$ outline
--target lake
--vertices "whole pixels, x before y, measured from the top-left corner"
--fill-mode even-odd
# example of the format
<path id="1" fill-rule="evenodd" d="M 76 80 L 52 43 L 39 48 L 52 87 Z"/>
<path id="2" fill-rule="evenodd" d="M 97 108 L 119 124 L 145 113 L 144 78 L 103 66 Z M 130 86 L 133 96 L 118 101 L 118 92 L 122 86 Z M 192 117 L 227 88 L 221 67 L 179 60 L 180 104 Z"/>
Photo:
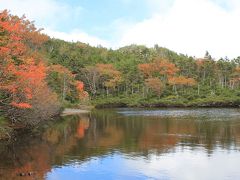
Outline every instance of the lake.
<path id="1" fill-rule="evenodd" d="M 240 179 L 240 109 L 209 108 L 189 109 L 135 109 L 123 108 L 121 109 L 113 109 L 95 110 L 88 114 L 66 116 L 54 122 L 49 123 L 33 133 L 21 132 L 14 142 L 8 144 L 0 143 L 0 179 L 42 179 L 53 180 L 98 179 L 155 179 L 202 180 Z"/>

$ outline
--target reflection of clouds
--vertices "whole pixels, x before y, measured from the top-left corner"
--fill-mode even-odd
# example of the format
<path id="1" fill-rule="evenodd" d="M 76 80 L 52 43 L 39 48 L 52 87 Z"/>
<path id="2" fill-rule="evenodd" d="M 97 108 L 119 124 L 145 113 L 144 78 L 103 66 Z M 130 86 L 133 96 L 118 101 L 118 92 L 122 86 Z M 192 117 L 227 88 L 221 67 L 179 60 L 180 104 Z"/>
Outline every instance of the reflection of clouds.
<path id="1" fill-rule="evenodd" d="M 58 180 L 62 180 L 69 179 L 73 180 L 84 179 L 105 179 L 103 180 L 110 179 L 121 179 L 116 177 L 120 177 L 124 176 L 123 172 L 125 171 L 124 167 L 122 167 L 124 160 L 125 160 L 121 155 L 117 154 L 112 155 L 108 154 L 100 157 L 95 157 L 91 158 L 86 161 L 81 163 L 77 160 L 76 161 L 71 163 L 63 166 L 59 168 L 55 168 L 50 172 L 46 175 L 46 179 L 53 180 L 57 179 Z"/>
<path id="2" fill-rule="evenodd" d="M 147 160 L 143 160 L 141 157 L 134 160 L 129 160 L 125 161 L 123 166 L 127 168 L 134 168 L 135 172 L 140 172 L 144 175 L 148 177 L 157 178 L 155 179 L 162 178 L 166 179 L 193 180 L 202 179 L 207 180 L 218 179 L 235 178 L 239 179 L 240 177 L 239 165 L 240 159 L 240 153 L 236 151 L 225 151 L 221 149 L 218 149 L 209 157 L 206 152 L 204 152 L 202 148 L 193 151 L 189 150 L 181 150 L 177 148 L 175 153 L 171 153 L 163 154 L 160 156 L 153 154 Z"/>
<path id="3" fill-rule="evenodd" d="M 177 147 L 176 149 L 170 152 L 159 155 L 153 152 L 147 158 L 144 156 L 129 157 L 129 154 L 115 153 L 111 155 L 96 157 L 88 160 L 83 163 L 79 164 L 74 163 L 55 169 L 47 175 L 47 179 L 53 179 L 56 177 L 61 180 L 67 177 L 73 179 L 95 179 L 93 178 L 102 179 L 167 179 L 190 180 L 196 180 L 230 179 L 240 179 L 239 163 L 240 161 L 240 152 L 232 150 L 224 150 L 219 148 L 215 150 L 211 156 L 208 156 L 207 152 L 204 151 L 204 148 L 200 147 L 193 150 L 186 148 Z"/>

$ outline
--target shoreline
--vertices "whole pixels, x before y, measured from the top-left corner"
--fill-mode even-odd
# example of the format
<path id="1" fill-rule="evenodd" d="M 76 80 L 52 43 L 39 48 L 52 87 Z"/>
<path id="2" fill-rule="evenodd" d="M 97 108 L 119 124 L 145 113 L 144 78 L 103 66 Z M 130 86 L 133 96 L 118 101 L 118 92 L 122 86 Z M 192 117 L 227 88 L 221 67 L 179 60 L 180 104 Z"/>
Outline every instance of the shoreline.
<path id="1" fill-rule="evenodd" d="M 123 103 L 107 103 L 105 104 L 99 104 L 95 105 L 96 110 L 97 109 L 114 108 L 240 108 L 240 104 L 224 103 L 220 103 L 202 104 L 165 104 L 161 103 L 157 104 L 143 104 L 131 105 Z"/>
<path id="2" fill-rule="evenodd" d="M 65 108 L 61 114 L 59 115 L 61 116 L 65 116 L 77 114 L 85 114 L 90 112 L 90 110 L 85 109 L 71 108 Z"/>
<path id="3" fill-rule="evenodd" d="M 240 104 L 239 103 L 225 102 L 210 102 L 212 103 L 194 104 L 177 104 L 157 103 L 153 104 L 149 103 L 143 104 L 133 104 L 135 105 L 124 103 L 102 103 L 96 104 L 93 106 L 88 106 L 84 108 L 66 108 L 58 115 L 60 116 L 65 116 L 81 114 L 85 114 L 90 113 L 93 108 L 97 109 L 118 108 L 240 108 Z M 16 126 L 17 128 L 13 127 L 15 126 L 10 126 L 6 124 L 4 125 L 0 125 L 0 141 L 3 141 L 11 139 L 11 138 L 14 133 L 14 131 L 18 130 L 20 126 Z"/>
<path id="4" fill-rule="evenodd" d="M 15 132 L 20 129 L 28 129 L 24 126 L 16 125 L 12 125 L 7 122 L 3 125 L 0 124 L 0 142 L 3 141 L 9 140 L 13 137 Z M 93 107 L 87 106 L 89 107 L 79 108 L 66 108 L 55 117 L 61 117 L 72 115 L 82 114 L 86 114 L 90 112 L 92 108 Z M 55 118 L 50 118 L 50 120 L 54 119 Z M 41 123 L 45 123 L 47 122 L 43 122 Z M 36 128 L 38 126 L 37 124 Z"/>
<path id="5" fill-rule="evenodd" d="M 240 106 L 240 97 L 225 97 L 217 96 L 219 97 L 198 98 L 192 99 L 188 99 L 180 97 L 178 99 L 174 98 L 164 97 L 160 99 L 154 98 L 147 98 L 145 99 L 137 97 L 116 97 L 102 98 L 98 98 L 94 100 L 93 99 L 91 103 L 98 109 L 105 108 L 124 108 L 128 107 L 143 108 L 239 108 Z"/>

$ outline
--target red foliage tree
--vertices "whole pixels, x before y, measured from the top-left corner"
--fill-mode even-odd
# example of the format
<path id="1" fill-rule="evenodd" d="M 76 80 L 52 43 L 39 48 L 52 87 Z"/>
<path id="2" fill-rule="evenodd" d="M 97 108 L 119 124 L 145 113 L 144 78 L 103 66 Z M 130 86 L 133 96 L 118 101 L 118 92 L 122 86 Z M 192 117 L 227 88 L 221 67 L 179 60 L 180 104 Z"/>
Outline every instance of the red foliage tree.
<path id="1" fill-rule="evenodd" d="M 26 42 L 32 42 L 33 45 L 35 42 L 42 43 L 47 39 L 45 35 L 40 34 L 40 31 L 36 30 L 33 24 L 26 20 L 25 21 L 25 17 L 19 18 L 17 16 L 13 16 L 8 13 L 9 12 L 5 10 L 0 13 L 0 31 L 2 35 L 0 41 L 0 56 L 1 60 L 0 67 L 1 73 L 0 84 L 0 88 L 7 91 L 10 93 L 13 101 L 11 105 L 18 107 L 24 108 L 29 108 L 32 106 L 26 102 L 20 102 L 32 98 L 32 89 L 37 87 L 45 83 L 44 80 L 46 76 L 46 73 L 44 64 L 40 62 L 36 63 L 32 57 L 30 48 Z M 42 36 L 43 41 L 38 41 Z M 21 103 L 25 104 L 24 107 Z"/>
<path id="2" fill-rule="evenodd" d="M 52 105 L 53 111 L 45 114 L 50 114 L 52 115 L 56 112 L 58 103 L 54 94 L 49 90 L 45 79 L 47 74 L 46 67 L 38 54 L 35 50 L 44 42 L 49 39 L 47 36 L 40 33 L 41 30 L 37 30 L 33 24 L 24 17 L 20 18 L 16 16 L 10 15 L 8 11 L 5 10 L 0 13 L 0 85 L 0 93 L 4 94 L 4 99 L 1 95 L 0 104 L 3 104 L 7 113 L 10 113 L 10 117 L 15 120 L 19 117 L 26 117 L 30 118 L 31 112 L 25 112 L 24 109 L 32 109 L 34 113 L 38 112 L 40 114 L 39 119 L 46 118 L 42 112 L 48 105 Z M 39 102 L 40 99 L 45 95 L 45 101 Z M 46 105 L 42 102 L 48 103 Z M 45 91 L 45 94 L 41 92 Z M 36 114 L 33 116 L 37 117 Z"/>

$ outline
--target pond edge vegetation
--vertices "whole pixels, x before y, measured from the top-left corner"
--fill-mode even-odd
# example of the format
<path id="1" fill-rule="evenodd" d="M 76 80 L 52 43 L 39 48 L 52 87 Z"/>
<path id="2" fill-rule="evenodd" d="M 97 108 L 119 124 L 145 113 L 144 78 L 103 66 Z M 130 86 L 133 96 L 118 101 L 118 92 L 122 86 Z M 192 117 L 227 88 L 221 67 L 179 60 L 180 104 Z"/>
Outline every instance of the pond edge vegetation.
<path id="1" fill-rule="evenodd" d="M 114 50 L 105 48 L 101 46 L 96 47 L 80 42 L 68 42 L 50 37 L 42 33 L 42 29 L 37 29 L 25 16 L 19 17 L 11 14 L 6 10 L 0 11 L 0 138 L 9 137 L 13 129 L 24 128 L 31 129 L 48 120 L 60 115 L 64 108 L 80 108 L 91 106 L 98 108 L 129 107 L 240 107 L 240 56 L 230 60 L 226 57 L 217 60 L 211 57 L 207 51 L 203 58 L 197 58 L 178 53 L 156 45 L 151 48 L 141 45 L 130 45 Z"/>

